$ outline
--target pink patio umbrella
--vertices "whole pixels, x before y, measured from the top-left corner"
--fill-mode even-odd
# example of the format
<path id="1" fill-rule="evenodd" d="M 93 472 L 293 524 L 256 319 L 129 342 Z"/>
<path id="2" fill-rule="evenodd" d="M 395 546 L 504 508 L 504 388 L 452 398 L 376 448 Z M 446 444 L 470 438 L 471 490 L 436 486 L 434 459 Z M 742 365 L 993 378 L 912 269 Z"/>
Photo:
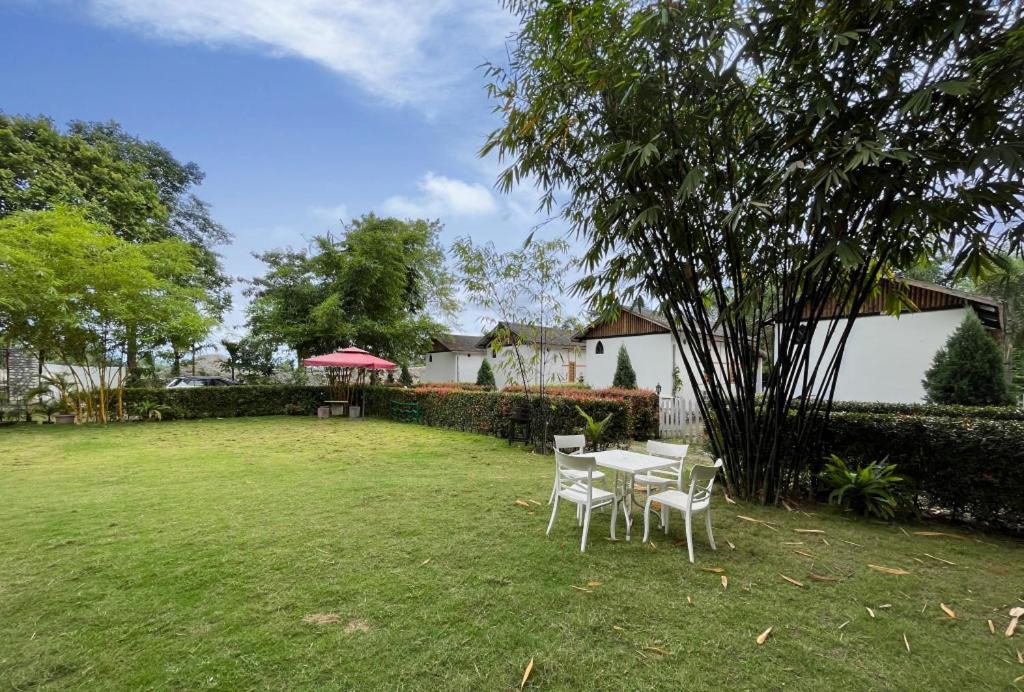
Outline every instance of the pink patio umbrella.
<path id="1" fill-rule="evenodd" d="M 346 388 L 347 400 L 351 405 L 353 399 L 352 394 L 353 375 L 355 375 L 355 384 L 362 385 L 365 381 L 365 375 L 366 371 L 393 370 L 397 368 L 396 364 L 387 360 L 374 356 L 365 350 L 353 347 L 349 347 L 327 354 L 312 357 L 302 360 L 305 366 L 326 367 L 328 383 L 335 396 L 341 396 L 342 387 Z"/>

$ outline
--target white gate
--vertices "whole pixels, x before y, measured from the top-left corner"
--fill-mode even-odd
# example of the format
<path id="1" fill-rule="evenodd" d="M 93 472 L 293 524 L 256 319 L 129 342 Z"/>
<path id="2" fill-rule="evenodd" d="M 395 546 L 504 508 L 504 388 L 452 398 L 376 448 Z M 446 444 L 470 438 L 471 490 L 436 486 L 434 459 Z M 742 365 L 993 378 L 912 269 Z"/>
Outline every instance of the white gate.
<path id="1" fill-rule="evenodd" d="M 659 403 L 659 432 L 661 437 L 682 438 L 689 439 L 702 436 L 704 432 L 703 420 L 696 399 L 678 398 L 662 398 Z"/>

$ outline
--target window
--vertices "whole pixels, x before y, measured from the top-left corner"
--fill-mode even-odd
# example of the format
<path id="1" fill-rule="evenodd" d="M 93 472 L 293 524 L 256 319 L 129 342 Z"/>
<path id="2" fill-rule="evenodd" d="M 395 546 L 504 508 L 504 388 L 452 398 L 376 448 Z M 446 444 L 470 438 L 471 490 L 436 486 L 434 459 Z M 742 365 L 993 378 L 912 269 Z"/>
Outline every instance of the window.
<path id="1" fill-rule="evenodd" d="M 432 362 L 432 354 L 429 354 L 428 357 L 428 362 Z"/>
<path id="2" fill-rule="evenodd" d="M 596 346 L 595 349 L 595 353 L 599 355 L 604 353 L 604 349 L 603 342 L 599 341 L 598 341 Z"/>

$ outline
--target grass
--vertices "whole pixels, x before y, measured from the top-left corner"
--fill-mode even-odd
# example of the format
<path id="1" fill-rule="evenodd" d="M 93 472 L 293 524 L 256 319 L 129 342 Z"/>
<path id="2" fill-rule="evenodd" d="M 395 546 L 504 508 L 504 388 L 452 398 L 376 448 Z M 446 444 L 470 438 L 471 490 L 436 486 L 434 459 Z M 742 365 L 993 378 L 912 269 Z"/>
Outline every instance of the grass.
<path id="1" fill-rule="evenodd" d="M 658 534 L 654 546 L 608 541 L 607 513 L 595 519 L 589 551 L 581 556 L 571 511 L 560 516 L 551 538 L 544 538 L 552 462 L 485 437 L 402 424 L 290 418 L 265 418 L 82 427 L 43 426 L 0 430 L 0 630 L 0 688 L 175 688 L 514 689 L 531 659 L 536 663 L 527 688 L 570 689 L 716 688 L 733 689 L 1007 689 L 1024 670 L 1016 658 L 1024 637 L 1004 638 L 1008 609 L 1024 596 L 1024 552 L 1010 540 L 925 525 L 904 527 L 857 520 L 822 507 L 793 512 L 715 501 L 716 554 L 699 535 L 693 567 L 677 537 Z M 900 577 L 870 570 L 868 563 L 907 569 Z M 923 528 L 954 533 L 962 538 L 916 536 Z M 841 579 L 836 584 L 810 581 L 811 571 Z M 305 623 L 314 614 L 336 615 L 337 622 Z M 738 514 L 774 523 L 777 530 L 739 519 Z M 771 625 L 773 635 L 760 647 L 754 638 Z M 721 566 L 730 583 L 723 589 L 720 574 L 701 570 Z M 955 621 L 940 611 L 940 602 L 956 611 Z"/>

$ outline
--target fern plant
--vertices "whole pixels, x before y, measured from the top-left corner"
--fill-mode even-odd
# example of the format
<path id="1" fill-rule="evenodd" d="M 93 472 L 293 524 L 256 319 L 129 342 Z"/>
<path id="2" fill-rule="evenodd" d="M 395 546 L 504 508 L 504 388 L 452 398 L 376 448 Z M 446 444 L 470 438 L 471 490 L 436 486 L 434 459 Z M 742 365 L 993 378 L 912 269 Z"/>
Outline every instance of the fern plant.
<path id="1" fill-rule="evenodd" d="M 884 519 L 893 519 L 898 504 L 895 492 L 904 479 L 895 473 L 896 465 L 885 463 L 888 458 L 854 469 L 850 468 L 844 460 L 833 454 L 820 476 L 832 490 L 829 496 L 829 503 L 853 510 L 861 515 L 869 515 Z"/>
<path id="2" fill-rule="evenodd" d="M 148 400 L 145 400 L 136 405 L 136 412 L 142 420 L 155 421 L 162 421 L 164 415 L 168 410 L 168 406 L 160 405 Z"/>
<path id="3" fill-rule="evenodd" d="M 576 410 L 585 419 L 585 424 L 582 432 L 586 440 L 588 448 L 594 451 L 599 451 L 604 439 L 607 427 L 612 419 L 614 414 L 610 414 L 601 421 L 597 421 L 583 410 L 577 404 Z"/>

